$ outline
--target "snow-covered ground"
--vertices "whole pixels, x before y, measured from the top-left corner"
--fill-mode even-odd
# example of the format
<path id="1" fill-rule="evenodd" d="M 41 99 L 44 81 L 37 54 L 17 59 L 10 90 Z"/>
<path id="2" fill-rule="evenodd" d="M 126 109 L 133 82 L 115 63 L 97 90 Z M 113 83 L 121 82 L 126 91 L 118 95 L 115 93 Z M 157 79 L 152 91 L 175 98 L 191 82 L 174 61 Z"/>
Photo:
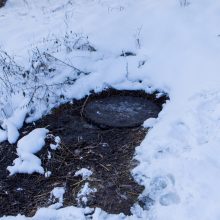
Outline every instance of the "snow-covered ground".
<path id="1" fill-rule="evenodd" d="M 91 90 L 100 91 L 109 86 L 121 89 L 143 89 L 149 92 L 156 90 L 168 93 L 170 98 L 160 114 L 158 119 L 145 122 L 145 125 L 151 128 L 141 146 L 137 147 L 135 158 L 141 162 L 132 172 L 136 180 L 145 186 L 146 190 L 142 196 L 148 195 L 157 202 L 147 212 L 136 205 L 132 208 L 133 216 L 129 217 L 122 215 L 110 215 L 97 208 L 92 219 L 116 219 L 181 220 L 220 220 L 220 195 L 219 191 L 220 181 L 220 162 L 219 158 L 220 150 L 220 68 L 219 64 L 220 56 L 220 3 L 216 0 L 188 0 L 188 5 L 180 4 L 180 0 L 40 0 L 8 0 L 6 6 L 0 9 L 0 47 L 10 55 L 23 67 L 28 69 L 31 65 L 29 60 L 33 58 L 34 51 L 47 52 L 56 60 L 49 65 L 56 66 L 56 71 L 46 76 L 40 72 L 38 82 L 28 78 L 30 86 L 45 84 L 56 88 L 57 95 L 65 98 L 63 102 L 72 98 L 82 98 Z M 22 77 L 12 76 L 9 80 L 15 87 L 15 92 L 10 95 L 1 80 L 1 91 L 0 105 L 1 110 L 0 119 L 3 123 L 0 133 L 0 140 L 8 140 L 13 144 L 19 137 L 18 129 L 23 125 L 24 116 L 28 122 L 35 120 L 60 103 L 55 97 L 44 102 L 35 98 L 31 106 L 27 104 L 34 97 L 22 94 L 28 86 L 21 83 L 16 87 L 13 80 L 22 80 Z M 92 210 L 71 207 L 56 210 L 49 208 L 41 208 L 32 219 L 86 219 L 85 214 Z M 50 84 L 63 82 L 69 77 L 77 78 L 74 84 L 68 85 L 63 89 Z M 80 37 L 80 49 L 70 48 Z M 119 56 L 124 52 L 134 52 L 137 56 Z M 23 216 L 14 217 L 4 217 L 1 219 L 29 219 Z M 81 69 L 83 73 L 77 75 L 71 66 Z M 97 51 L 90 52 L 87 45 L 94 47 Z M 0 77 L 5 79 L 1 69 Z M 42 96 L 41 91 L 37 95 Z"/>

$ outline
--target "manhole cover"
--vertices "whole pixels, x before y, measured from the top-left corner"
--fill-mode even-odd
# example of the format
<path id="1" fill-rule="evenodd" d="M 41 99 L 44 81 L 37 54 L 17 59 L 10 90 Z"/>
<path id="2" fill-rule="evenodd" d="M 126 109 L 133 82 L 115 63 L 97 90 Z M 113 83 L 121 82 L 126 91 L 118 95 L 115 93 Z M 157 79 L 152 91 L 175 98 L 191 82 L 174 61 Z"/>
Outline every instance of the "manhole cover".
<path id="1" fill-rule="evenodd" d="M 113 96 L 107 97 L 101 99 L 95 100 L 90 101 L 85 107 L 84 112 L 85 117 L 90 120 L 90 121 L 103 127 L 116 127 L 120 128 L 125 127 L 135 127 L 141 125 L 147 118 L 157 117 L 160 110 L 159 106 L 152 101 L 147 99 L 143 97 L 125 96 Z"/>

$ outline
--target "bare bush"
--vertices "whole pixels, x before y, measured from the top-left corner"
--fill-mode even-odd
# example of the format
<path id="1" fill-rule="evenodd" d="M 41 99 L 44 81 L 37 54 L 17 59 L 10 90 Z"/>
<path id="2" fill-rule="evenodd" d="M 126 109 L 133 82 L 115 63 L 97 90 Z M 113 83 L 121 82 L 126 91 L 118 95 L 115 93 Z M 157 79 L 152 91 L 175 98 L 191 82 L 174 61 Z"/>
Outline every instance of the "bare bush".
<path id="1" fill-rule="evenodd" d="M 94 47 L 90 46 L 88 38 L 74 34 L 72 35 L 67 35 L 61 40 L 55 39 L 50 46 L 43 50 L 36 48 L 32 50 L 28 68 L 20 65 L 15 61 L 14 57 L 10 56 L 7 52 L 0 50 L 0 93 L 1 97 L 0 102 L 1 107 L 5 105 L 13 94 L 20 94 L 29 100 L 28 105 L 33 106 L 40 102 L 50 105 L 52 103 L 58 103 L 65 99 L 65 91 L 80 78 L 89 74 L 90 73 L 81 70 L 69 63 L 58 58 L 53 54 L 58 51 L 58 47 L 62 47 L 68 53 L 74 50 L 82 50 L 95 51 Z"/>

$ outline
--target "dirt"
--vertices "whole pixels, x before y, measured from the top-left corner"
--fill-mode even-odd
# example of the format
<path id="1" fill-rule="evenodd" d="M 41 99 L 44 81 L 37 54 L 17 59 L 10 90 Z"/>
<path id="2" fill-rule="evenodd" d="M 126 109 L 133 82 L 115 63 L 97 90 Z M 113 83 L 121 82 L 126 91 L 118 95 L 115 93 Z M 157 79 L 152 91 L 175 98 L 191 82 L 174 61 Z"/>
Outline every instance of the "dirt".
<path id="1" fill-rule="evenodd" d="M 3 7 L 6 3 L 7 0 L 0 0 L 0 7 Z"/>
<path id="2" fill-rule="evenodd" d="M 86 182 L 89 182 L 91 188 L 96 188 L 97 192 L 91 194 L 88 198 L 87 206 L 92 207 L 99 207 L 108 212 L 117 214 L 121 212 L 130 216 L 130 209 L 134 203 L 138 202 L 144 206 L 143 201 L 138 201 L 138 197 L 145 188 L 137 184 L 131 175 L 131 171 L 138 163 L 132 159 L 135 152 L 135 147 L 139 145 L 146 135 L 147 130 L 140 126 L 129 128 L 102 128 L 90 122 L 83 117 L 83 112 L 87 102 L 106 97 L 131 95 L 137 97 L 147 98 L 149 100 L 153 100 L 160 109 L 167 97 L 156 98 L 156 94 L 148 95 L 141 91 L 125 91 L 109 90 L 98 94 L 94 94 L 79 101 L 74 101 L 73 104 L 65 104 L 54 110 L 48 115 L 33 124 L 25 125 L 21 132 L 23 136 L 35 128 L 43 127 L 47 127 L 54 136 L 58 135 L 62 141 L 60 148 L 53 152 L 49 146 L 53 140 L 49 137 L 46 142 L 46 146 L 37 155 L 41 158 L 43 167 L 47 170 L 53 172 L 49 178 L 39 174 L 25 175 L 27 174 L 17 174 L 10 177 L 7 168 L 16 157 L 16 145 L 11 145 L 6 142 L 0 144 L 0 165 L 1 169 L 0 176 L 0 216 L 7 215 L 16 215 L 19 213 L 29 216 L 33 216 L 39 207 L 47 207 L 53 203 L 49 200 L 50 193 L 54 187 L 63 186 L 66 191 L 64 195 L 64 207 L 71 205 L 84 207 L 84 204 L 77 202 L 76 197 L 79 191 Z M 74 175 L 80 168 L 88 168 L 94 172 L 88 181 Z M 51 151 L 51 159 L 48 159 L 48 151 Z"/>

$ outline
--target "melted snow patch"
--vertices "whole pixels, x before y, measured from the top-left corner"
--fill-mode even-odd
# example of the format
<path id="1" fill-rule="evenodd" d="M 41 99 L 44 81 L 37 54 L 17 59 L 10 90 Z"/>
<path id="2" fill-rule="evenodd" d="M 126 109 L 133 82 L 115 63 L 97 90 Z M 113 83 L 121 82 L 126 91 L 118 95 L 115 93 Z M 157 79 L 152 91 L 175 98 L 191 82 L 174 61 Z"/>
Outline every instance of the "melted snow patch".
<path id="1" fill-rule="evenodd" d="M 98 191 L 94 188 L 95 189 L 92 189 L 89 187 L 89 183 L 87 181 L 84 186 L 82 188 L 77 195 L 77 200 L 79 204 L 83 204 L 86 205 L 88 201 L 88 196 L 92 193 L 94 193 Z"/>
<path id="2" fill-rule="evenodd" d="M 49 205 L 49 208 L 56 209 L 58 209 L 62 207 L 63 205 L 63 196 L 65 192 L 65 191 L 64 187 L 55 187 L 51 192 L 50 200 L 54 202 L 57 200 L 59 201 L 57 202 L 56 203 L 51 205 L 50 207 Z"/>
<path id="3" fill-rule="evenodd" d="M 82 176 L 82 179 L 85 180 L 89 178 L 92 174 L 93 172 L 85 168 L 83 168 L 79 170 L 75 173 L 74 177 L 75 176 Z"/>
<path id="4" fill-rule="evenodd" d="M 37 128 L 24 137 L 18 141 L 17 147 L 17 151 L 18 157 L 13 161 L 13 165 L 6 168 L 10 171 L 10 175 L 12 175 L 16 173 L 26 173 L 31 174 L 35 172 L 42 174 L 44 173 L 44 169 L 41 165 L 41 160 L 36 156 L 34 154 L 40 151 L 45 144 L 45 140 L 46 136 L 49 131 L 47 129 L 43 128 Z"/>
<path id="5" fill-rule="evenodd" d="M 55 144 L 50 144 L 50 148 L 53 150 L 57 150 L 55 149 L 59 148 L 61 141 L 60 137 L 59 136 L 55 136 L 57 137 L 54 137 Z"/>
<path id="6" fill-rule="evenodd" d="M 48 178 L 51 176 L 52 172 L 50 171 L 46 171 L 45 173 L 45 177 Z"/>

